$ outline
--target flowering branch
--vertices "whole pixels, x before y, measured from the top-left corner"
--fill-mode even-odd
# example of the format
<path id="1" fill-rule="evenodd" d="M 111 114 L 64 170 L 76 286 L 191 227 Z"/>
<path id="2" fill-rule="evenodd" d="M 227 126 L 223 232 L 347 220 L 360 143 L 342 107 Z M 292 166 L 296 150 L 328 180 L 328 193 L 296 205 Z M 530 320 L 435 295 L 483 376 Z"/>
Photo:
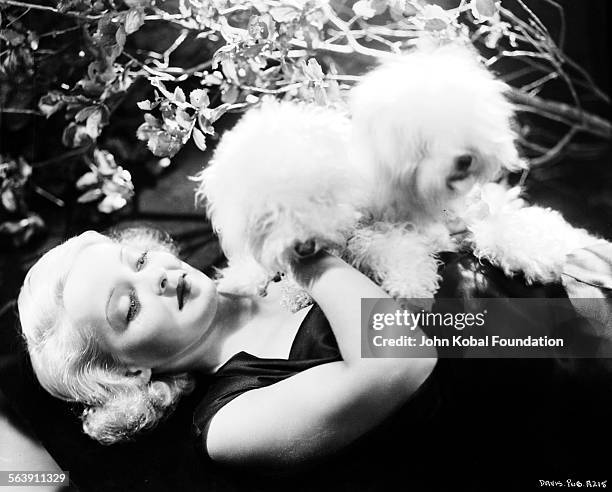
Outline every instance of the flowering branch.
<path id="1" fill-rule="evenodd" d="M 553 162 L 566 151 L 587 152 L 574 141 L 580 133 L 608 141 L 612 135 L 611 121 L 587 110 L 589 98 L 609 105 L 610 99 L 583 68 L 563 52 L 567 26 L 562 7 L 554 0 L 543 0 L 560 15 L 557 40 L 523 0 L 512 11 L 499 0 L 461 0 L 455 9 L 415 0 L 358 0 L 352 4 L 322 0 L 249 0 L 226 2 L 207 0 L 178 0 L 170 7 L 152 0 L 60 0 L 55 8 L 16 0 L 0 0 L 2 19 L 9 19 L 0 27 L 0 81 L 5 84 L 2 94 L 20 95 L 41 65 L 57 63 L 56 71 L 67 69 L 47 86 L 31 85 L 29 98 L 0 100 L 1 113 L 50 117 L 61 112 L 67 121 L 60 140 L 69 150 L 36 157 L 30 168 L 20 161 L 0 156 L 10 169 L 22 170 L 4 189 L 7 196 L 21 197 L 14 205 L 25 204 L 26 171 L 68 162 L 86 171 L 76 182 L 80 202 L 96 204 L 98 211 L 113 212 L 127 204 L 134 192 L 130 173 L 111 144 L 119 148 L 136 147 L 121 142 L 122 137 L 107 137 L 121 122 L 112 120 L 114 111 L 137 93 L 140 123 L 130 129 L 158 159 L 152 169 L 160 173 L 189 140 L 204 151 L 218 121 L 225 113 L 242 111 L 269 97 L 300 100 L 343 108 L 348 90 L 361 79 L 364 67 L 412 49 L 423 37 L 441 43 L 459 40 L 472 43 L 483 55 L 483 63 L 496 70 L 504 59 L 513 59 L 514 71 L 501 76 L 512 87 L 509 96 L 522 118 L 532 115 L 559 123 L 567 127 L 552 145 L 536 140 L 540 132 L 523 133 L 520 138 L 533 166 Z M 26 25 L 35 12 L 67 17 L 68 23 L 41 34 Z M 566 89 L 563 99 L 551 99 L 546 95 L 551 83 Z M 136 79 L 149 81 L 146 95 Z M 156 37 L 150 36 L 143 26 L 155 27 Z M 38 99 L 38 108 L 25 106 Z M 28 227 L 39 224 L 33 218 Z"/>

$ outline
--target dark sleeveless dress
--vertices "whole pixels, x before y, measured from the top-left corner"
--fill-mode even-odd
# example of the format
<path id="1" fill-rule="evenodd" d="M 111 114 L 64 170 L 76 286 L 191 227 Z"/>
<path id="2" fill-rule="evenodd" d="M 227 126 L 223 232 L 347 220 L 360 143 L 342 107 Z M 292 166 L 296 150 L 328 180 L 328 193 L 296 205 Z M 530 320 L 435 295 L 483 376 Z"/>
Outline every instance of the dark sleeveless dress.
<path id="1" fill-rule="evenodd" d="M 414 439 L 425 432 L 439 405 L 440 392 L 437 386 L 437 368 L 414 394 L 398 413 L 341 452 L 305 466 L 288 470 L 225 468 L 226 476 L 231 476 L 233 487 L 245 490 L 383 490 L 382 485 L 388 482 L 384 469 L 397 461 L 395 444 L 400 427 L 414 435 Z M 318 306 L 314 305 L 310 308 L 297 333 L 292 345 L 288 359 L 263 359 L 244 352 L 238 353 L 225 363 L 214 375 L 205 396 L 197 408 L 193 418 L 197 444 L 206 459 L 206 434 L 212 418 L 220 408 L 246 391 L 268 386 L 309 368 L 325 363 L 342 360 L 334 335 L 324 314 Z M 373 466 L 380 468 L 380 474 L 373 469 L 366 478 L 364 470 Z M 406 448 L 405 453 L 409 456 L 411 451 Z"/>
<path id="2" fill-rule="evenodd" d="M 471 490 L 534 490 L 540 487 L 539 480 L 574 473 L 586 478 L 585 473 L 600 470 L 607 457 L 590 446 L 589 436 L 609 429 L 610 398 L 600 390 L 606 386 L 596 372 L 560 369 L 557 361 L 545 359 L 440 359 L 431 375 L 401 408 L 377 427 L 340 452 L 304 467 L 278 470 L 223 466 L 214 463 L 206 453 L 206 435 L 211 419 L 220 408 L 244 392 L 270 385 L 316 365 L 339 360 L 340 354 L 332 331 L 321 309 L 315 304 L 304 319 L 293 342 L 288 360 L 259 358 L 244 352 L 236 354 L 209 380 L 207 389 L 194 414 L 193 427 L 196 447 L 221 490 L 244 491 L 343 491 L 360 492 L 398 490 Z M 445 260 L 439 297 L 561 297 L 565 294 L 556 287 L 527 286 L 518 279 L 510 279 L 497 269 L 468 255 L 455 255 Z M 521 316 L 509 311 L 508 316 Z"/>

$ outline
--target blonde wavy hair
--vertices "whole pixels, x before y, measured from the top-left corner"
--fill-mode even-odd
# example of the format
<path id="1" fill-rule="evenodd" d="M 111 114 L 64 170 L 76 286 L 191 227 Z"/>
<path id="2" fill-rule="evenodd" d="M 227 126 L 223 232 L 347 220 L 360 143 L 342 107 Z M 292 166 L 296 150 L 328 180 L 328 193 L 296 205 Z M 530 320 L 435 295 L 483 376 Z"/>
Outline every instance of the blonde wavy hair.
<path id="1" fill-rule="evenodd" d="M 22 333 L 26 342 L 33 369 L 39 382 L 51 395 L 67 401 L 83 403 L 86 407 L 81 416 L 84 432 L 104 445 L 130 439 L 139 432 L 153 427 L 172 410 L 182 394 L 191 391 L 194 385 L 192 378 L 187 373 L 175 374 L 155 374 L 149 379 L 139 375 L 130 375 L 126 368 L 109 354 L 102 351 L 91 327 L 74 325 L 66 315 L 63 305 L 63 287 L 75 257 L 86 246 L 107 241 L 112 241 L 150 251 L 165 251 L 177 255 L 177 250 L 169 236 L 156 230 L 144 228 L 130 228 L 104 236 L 90 231 L 72 238 L 44 254 L 28 272 L 18 298 L 18 308 Z"/>

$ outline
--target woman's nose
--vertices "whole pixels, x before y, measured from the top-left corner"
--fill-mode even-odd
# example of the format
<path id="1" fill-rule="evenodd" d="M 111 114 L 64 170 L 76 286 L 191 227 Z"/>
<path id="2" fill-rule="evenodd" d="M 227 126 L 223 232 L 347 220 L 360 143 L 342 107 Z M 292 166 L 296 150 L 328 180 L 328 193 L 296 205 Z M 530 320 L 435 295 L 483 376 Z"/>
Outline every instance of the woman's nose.
<path id="1" fill-rule="evenodd" d="M 139 272 L 136 272 L 136 277 L 141 285 L 149 289 L 156 295 L 172 294 L 171 292 L 173 288 L 171 274 L 168 270 L 162 267 L 150 266 L 149 268 L 145 268 Z"/>
<path id="2" fill-rule="evenodd" d="M 160 295 L 163 295 L 168 287 L 168 278 L 166 273 L 162 272 L 160 277 L 157 283 L 159 284 Z"/>

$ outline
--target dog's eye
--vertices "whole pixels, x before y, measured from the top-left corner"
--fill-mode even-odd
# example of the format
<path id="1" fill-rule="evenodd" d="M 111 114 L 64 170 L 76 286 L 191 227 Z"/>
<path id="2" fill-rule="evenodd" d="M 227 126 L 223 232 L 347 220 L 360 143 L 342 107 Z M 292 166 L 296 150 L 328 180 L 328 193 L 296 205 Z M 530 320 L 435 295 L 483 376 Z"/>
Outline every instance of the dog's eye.
<path id="1" fill-rule="evenodd" d="M 456 171 L 462 172 L 466 172 L 470 167 L 472 163 L 473 159 L 471 155 L 467 154 L 466 155 L 462 155 L 456 158 L 455 161 L 455 167 Z"/>

